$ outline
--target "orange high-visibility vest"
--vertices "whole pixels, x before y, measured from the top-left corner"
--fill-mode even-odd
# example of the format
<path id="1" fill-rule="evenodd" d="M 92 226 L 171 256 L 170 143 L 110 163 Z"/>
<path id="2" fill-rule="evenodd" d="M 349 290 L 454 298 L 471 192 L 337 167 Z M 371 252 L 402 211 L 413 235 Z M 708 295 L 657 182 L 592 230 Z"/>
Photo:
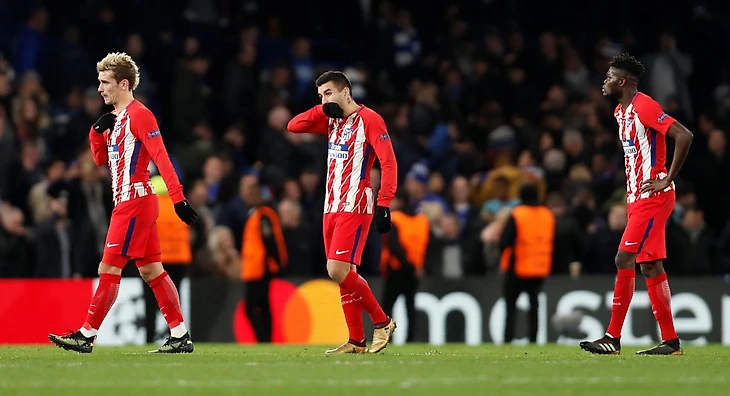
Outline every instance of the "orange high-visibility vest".
<path id="1" fill-rule="evenodd" d="M 515 221 L 516 229 L 516 238 L 514 246 L 507 247 L 503 252 L 501 258 L 501 271 L 508 271 L 513 259 L 515 274 L 521 278 L 543 278 L 548 276 L 551 272 L 555 233 L 555 218 L 552 212 L 545 206 L 539 206 L 519 205 L 512 210 L 512 215 Z"/>
<path id="2" fill-rule="evenodd" d="M 168 195 L 163 194 L 158 196 L 160 211 L 156 223 L 159 237 L 161 252 L 161 256 L 163 264 L 190 264 L 192 260 L 190 229 L 188 225 L 181 221 L 175 212 L 174 205 Z"/>
<path id="3" fill-rule="evenodd" d="M 288 256 L 278 214 L 271 208 L 267 206 L 259 206 L 248 218 L 245 225 L 242 239 L 241 262 L 241 279 L 244 281 L 254 281 L 263 279 L 267 274 L 272 275 L 277 274 L 281 271 L 280 264 L 284 267 L 288 265 Z M 276 241 L 277 248 L 279 259 L 281 263 L 277 263 L 274 257 L 268 256 L 261 228 L 261 221 L 263 216 L 267 217 L 271 224 L 271 231 Z"/>
<path id="4" fill-rule="evenodd" d="M 391 220 L 394 226 L 397 230 L 399 243 L 402 247 L 409 262 L 413 264 L 416 268 L 421 268 L 424 266 L 427 249 L 430 237 L 430 226 L 428 218 L 423 214 L 420 213 L 412 216 L 399 211 L 395 211 L 391 213 Z M 396 257 L 391 255 L 390 250 L 387 245 L 387 236 L 386 234 L 381 253 L 381 260 L 380 264 L 382 273 L 386 274 L 388 270 L 397 270 L 402 268 L 402 264 Z"/>

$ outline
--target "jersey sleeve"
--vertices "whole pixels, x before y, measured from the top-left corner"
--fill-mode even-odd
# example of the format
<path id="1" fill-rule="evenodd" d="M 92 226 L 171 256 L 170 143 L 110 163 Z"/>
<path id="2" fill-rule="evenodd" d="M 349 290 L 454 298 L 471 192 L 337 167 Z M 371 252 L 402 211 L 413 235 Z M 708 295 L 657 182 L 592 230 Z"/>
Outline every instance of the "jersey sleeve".
<path id="1" fill-rule="evenodd" d="M 384 121 L 381 116 L 373 112 L 366 121 L 366 135 L 368 143 L 372 146 L 380 163 L 381 171 L 381 183 L 377 201 L 377 206 L 382 206 L 389 207 L 391 202 L 395 195 L 397 187 L 397 164 L 391 140 Z"/>
<path id="2" fill-rule="evenodd" d="M 90 146 L 93 158 L 96 165 L 100 166 L 108 163 L 108 150 L 104 133 L 99 133 L 95 132 L 92 125 L 89 132 L 89 136 Z"/>
<path id="3" fill-rule="evenodd" d="M 294 133 L 314 133 L 327 136 L 328 132 L 328 128 L 329 118 L 324 113 L 322 109 L 322 105 L 320 104 L 304 112 L 297 115 L 288 122 L 287 129 Z"/>
<path id="4" fill-rule="evenodd" d="M 647 97 L 639 99 L 635 105 L 635 109 L 641 123 L 647 127 L 655 130 L 665 135 L 669 128 L 675 121 L 675 119 L 663 111 L 660 105 L 653 99 Z"/>
<path id="5" fill-rule="evenodd" d="M 185 200 L 184 196 L 182 192 L 182 187 L 163 142 L 157 122 L 153 114 L 148 110 L 144 109 L 135 113 L 130 120 L 131 126 L 131 130 L 135 137 L 140 140 L 157 167 L 167 187 L 169 195 L 173 202 L 175 203 Z"/>

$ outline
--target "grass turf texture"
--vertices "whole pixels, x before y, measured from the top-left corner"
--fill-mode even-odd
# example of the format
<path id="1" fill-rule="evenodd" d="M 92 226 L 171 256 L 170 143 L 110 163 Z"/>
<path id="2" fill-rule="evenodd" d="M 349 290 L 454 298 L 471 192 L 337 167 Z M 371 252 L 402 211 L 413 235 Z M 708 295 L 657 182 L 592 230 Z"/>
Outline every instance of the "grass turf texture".
<path id="1" fill-rule="evenodd" d="M 324 347 L 315 346 L 273 346 L 197 343 L 194 354 L 174 355 L 152 355 L 145 352 L 154 347 L 96 347 L 93 353 L 83 355 L 50 346 L 0 346 L 0 395 L 132 395 L 136 394 L 211 395 L 215 394 L 338 395 L 494 395 L 728 395 L 730 348 L 718 346 L 687 347 L 684 356 L 634 356 L 635 348 L 625 348 L 620 356 L 589 355 L 577 346 L 504 346 L 486 345 L 475 347 L 460 345 L 433 346 L 422 344 L 389 347 L 379 355 L 323 356 Z"/>

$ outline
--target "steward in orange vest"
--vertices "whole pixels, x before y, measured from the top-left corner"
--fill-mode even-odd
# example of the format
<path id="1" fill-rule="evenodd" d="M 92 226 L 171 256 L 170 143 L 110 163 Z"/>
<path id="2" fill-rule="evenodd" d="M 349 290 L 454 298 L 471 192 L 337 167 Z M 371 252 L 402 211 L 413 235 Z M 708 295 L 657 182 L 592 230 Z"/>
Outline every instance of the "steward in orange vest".
<path id="1" fill-rule="evenodd" d="M 245 287 L 244 295 L 246 307 L 246 312 L 259 342 L 270 342 L 272 329 L 272 316 L 269 301 L 269 293 L 270 283 L 273 278 L 282 274 L 288 264 L 288 256 L 278 213 L 263 202 L 258 181 L 251 178 L 249 189 L 251 210 L 244 226 L 241 253 L 241 279 Z"/>
<path id="2" fill-rule="evenodd" d="M 425 261 L 430 238 L 430 226 L 428 218 L 423 214 L 415 212 L 412 207 L 404 205 L 405 201 L 404 197 L 398 196 L 391 203 L 391 214 L 392 228 L 390 233 L 382 236 L 383 238 L 380 267 L 384 282 L 383 308 L 388 316 L 392 316 L 393 307 L 398 296 L 402 294 L 405 298 L 406 308 L 408 318 L 407 337 L 407 342 L 413 342 L 416 327 L 415 296 L 419 281 L 423 277 Z"/>
<path id="3" fill-rule="evenodd" d="M 157 175 L 150 178 L 159 202 L 160 209 L 156 224 L 160 245 L 163 266 L 176 287 L 180 289 L 181 281 L 188 273 L 192 259 L 192 249 L 191 228 L 179 219 L 175 212 L 173 203 L 169 197 L 167 188 L 161 176 Z M 155 342 L 164 335 L 156 333 L 156 320 L 159 310 L 155 296 L 150 287 L 144 286 L 145 312 L 146 312 L 145 321 L 147 343 Z"/>
<path id="4" fill-rule="evenodd" d="M 524 184 L 520 189 L 521 204 L 512 209 L 511 216 L 507 221 L 502 232 L 500 243 L 500 248 L 502 252 L 501 269 L 504 274 L 504 296 L 507 307 L 506 312 L 504 342 L 509 343 L 513 341 L 516 316 L 516 300 L 523 291 L 528 293 L 530 304 L 529 316 L 530 320 L 529 334 L 530 342 L 535 343 L 537 338 L 538 322 L 538 298 L 545 278 L 551 274 L 555 233 L 555 218 L 553 214 L 546 206 L 539 203 L 537 188 L 532 184 Z"/>

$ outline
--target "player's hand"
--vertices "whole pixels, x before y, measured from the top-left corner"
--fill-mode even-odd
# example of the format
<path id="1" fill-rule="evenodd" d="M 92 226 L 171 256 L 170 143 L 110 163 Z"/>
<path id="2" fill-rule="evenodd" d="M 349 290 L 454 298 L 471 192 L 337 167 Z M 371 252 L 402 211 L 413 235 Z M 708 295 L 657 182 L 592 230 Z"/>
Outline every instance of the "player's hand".
<path id="1" fill-rule="evenodd" d="M 116 115 L 110 112 L 103 115 L 99 118 L 93 126 L 94 131 L 100 134 L 104 132 L 108 129 L 110 129 L 114 126 L 116 119 Z"/>
<path id="2" fill-rule="evenodd" d="M 643 193 L 649 193 L 650 195 L 655 193 L 660 192 L 669 187 L 670 183 L 667 178 L 660 180 L 654 180 L 650 179 L 643 182 L 640 192 Z"/>
<path id="3" fill-rule="evenodd" d="M 386 233 L 390 231 L 392 227 L 390 211 L 388 207 L 381 206 L 377 206 L 375 214 L 375 222 L 377 230 L 382 234 Z"/>
<path id="4" fill-rule="evenodd" d="M 344 116 L 344 111 L 337 103 L 331 102 L 327 102 L 329 103 L 325 103 L 322 107 L 324 113 L 330 118 L 343 118 Z"/>
<path id="5" fill-rule="evenodd" d="M 198 218 L 198 214 L 195 210 L 190 204 L 187 200 L 184 200 L 174 204 L 174 208 L 177 215 L 183 222 L 189 225 L 192 225 L 196 223 Z"/>

